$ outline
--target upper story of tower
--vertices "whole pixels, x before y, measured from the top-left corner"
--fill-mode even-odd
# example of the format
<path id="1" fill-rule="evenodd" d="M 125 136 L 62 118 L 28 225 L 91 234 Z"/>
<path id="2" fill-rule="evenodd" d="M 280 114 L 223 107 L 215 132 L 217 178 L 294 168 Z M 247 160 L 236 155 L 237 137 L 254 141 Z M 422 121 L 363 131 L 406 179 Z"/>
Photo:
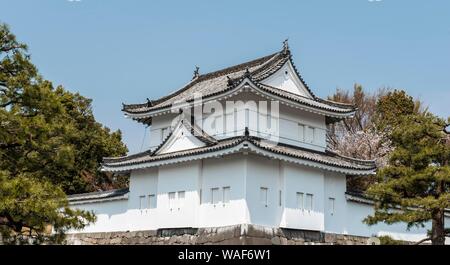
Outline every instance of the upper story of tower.
<path id="1" fill-rule="evenodd" d="M 327 124 L 354 115 L 356 109 L 351 105 L 334 102 L 317 97 L 306 83 L 295 66 L 288 44 L 284 42 L 283 49 L 276 53 L 247 62 L 201 75 L 197 67 L 192 79 L 188 84 L 167 96 L 140 104 L 124 104 L 122 109 L 127 117 L 137 121 L 151 126 L 150 143 L 150 150 L 158 148 L 175 129 L 180 120 L 187 121 L 199 128 L 204 133 L 217 140 L 223 140 L 242 135 L 246 129 L 249 135 L 275 142 L 318 151 L 325 151 L 327 146 L 326 141 L 326 130 Z M 195 144 L 190 147 L 195 149 Z"/>

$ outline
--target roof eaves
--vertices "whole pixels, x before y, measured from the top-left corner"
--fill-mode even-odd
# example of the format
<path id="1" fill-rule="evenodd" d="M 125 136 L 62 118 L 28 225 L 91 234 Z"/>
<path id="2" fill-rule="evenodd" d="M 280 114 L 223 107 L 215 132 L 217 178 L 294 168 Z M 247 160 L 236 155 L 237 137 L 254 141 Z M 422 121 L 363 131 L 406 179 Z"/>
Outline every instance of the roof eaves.
<path id="1" fill-rule="evenodd" d="M 90 200 L 108 199 L 111 198 L 123 196 L 129 192 L 129 188 L 122 188 L 124 189 L 119 189 L 103 191 L 86 193 L 77 194 L 69 195 L 67 197 L 69 202 L 74 202 Z"/>
<path id="2" fill-rule="evenodd" d="M 187 90 L 194 85 L 200 82 L 237 72 L 260 64 L 262 65 L 266 65 L 277 55 L 281 53 L 277 52 L 270 55 L 258 58 L 254 60 L 229 67 L 216 71 L 201 75 L 196 78 L 192 80 L 186 85 L 180 89 L 168 95 L 163 97 L 156 100 L 148 100 L 147 103 L 137 104 L 123 104 L 122 111 L 130 113 L 139 113 L 132 110 L 143 108 L 158 108 L 158 105 L 171 98 L 174 97 Z M 145 110 L 141 112 L 145 112 L 149 110 Z M 164 105 L 160 107 L 165 107 Z"/>

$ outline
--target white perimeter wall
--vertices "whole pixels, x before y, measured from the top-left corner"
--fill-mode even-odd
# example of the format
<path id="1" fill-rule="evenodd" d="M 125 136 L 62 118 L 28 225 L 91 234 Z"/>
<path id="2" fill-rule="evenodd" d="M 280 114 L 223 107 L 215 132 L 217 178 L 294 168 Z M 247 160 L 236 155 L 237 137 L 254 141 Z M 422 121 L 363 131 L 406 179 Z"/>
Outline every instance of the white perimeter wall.
<path id="1" fill-rule="evenodd" d="M 287 228 L 313 230 L 318 230 L 322 231 L 324 228 L 323 204 L 324 192 L 324 177 L 322 171 L 293 164 L 283 163 L 285 183 L 285 199 L 286 201 L 283 219 L 281 226 Z M 308 210 L 306 197 L 308 193 L 312 195 L 312 209 Z M 303 207 L 298 206 L 297 193 L 303 193 Z"/>
<path id="2" fill-rule="evenodd" d="M 127 210 L 128 204 L 127 200 L 105 202 L 97 203 L 93 203 L 77 205 L 73 205 L 72 207 L 88 211 L 92 211 L 97 217 L 96 223 L 91 225 L 87 227 L 83 230 L 73 231 L 69 231 L 69 233 L 86 232 L 102 232 L 127 231 L 129 226 L 129 218 Z"/>
<path id="3" fill-rule="evenodd" d="M 248 223 L 248 212 L 245 200 L 245 183 L 246 159 L 239 155 L 234 155 L 216 159 L 208 159 L 202 162 L 202 174 L 199 176 L 201 185 L 202 201 L 200 207 L 198 227 L 209 227 L 224 226 L 236 224 Z M 212 204 L 212 188 L 218 188 L 218 203 Z M 223 193 L 224 187 L 229 187 L 229 203 L 224 203 Z"/>
<path id="4" fill-rule="evenodd" d="M 129 200 L 121 200 L 74 205 L 74 207 L 95 212 L 98 219 L 96 223 L 79 232 L 98 232 L 152 230 L 160 228 L 193 227 L 215 227 L 247 223 L 275 227 L 320 231 L 361 236 L 390 235 L 396 239 L 411 240 L 419 240 L 425 237 L 426 231 L 430 227 L 406 229 L 406 225 L 401 223 L 392 225 L 380 224 L 369 227 L 361 221 L 373 211 L 372 205 L 348 201 L 345 195 L 346 188 L 345 175 L 320 170 L 252 155 L 232 155 L 224 157 L 164 166 L 157 168 L 131 172 Z M 306 194 L 313 194 L 312 210 L 299 207 L 297 195 L 300 192 L 304 194 L 304 206 L 306 202 Z M 156 208 L 150 208 L 145 200 L 143 207 L 140 196 L 156 195 L 157 201 Z M 169 204 L 169 193 L 184 191 L 184 200 L 176 200 Z M 267 188 L 267 204 L 261 200 L 261 188 Z M 212 188 L 218 188 L 218 196 L 216 203 L 212 202 Z M 228 202 L 224 202 L 223 193 L 224 186 L 229 188 Z M 334 208 L 331 209 L 330 197 L 334 199 Z M 446 224 L 450 221 L 447 217 Z"/>

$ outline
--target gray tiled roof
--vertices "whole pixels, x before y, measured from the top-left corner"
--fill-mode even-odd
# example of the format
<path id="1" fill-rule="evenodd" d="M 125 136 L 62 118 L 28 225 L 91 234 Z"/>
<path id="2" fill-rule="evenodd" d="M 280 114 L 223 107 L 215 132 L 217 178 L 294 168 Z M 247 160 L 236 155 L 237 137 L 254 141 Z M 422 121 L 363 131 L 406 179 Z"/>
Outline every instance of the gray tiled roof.
<path id="1" fill-rule="evenodd" d="M 252 81 L 256 84 L 261 85 L 259 82 L 279 70 L 287 61 L 291 62 L 301 81 L 312 96 L 312 99 L 308 99 L 298 100 L 300 96 L 287 92 L 282 92 L 278 91 L 276 95 L 289 99 L 296 99 L 300 103 L 308 105 L 312 107 L 343 113 L 350 113 L 356 109 L 351 105 L 341 104 L 321 99 L 314 95 L 295 67 L 289 50 L 284 50 L 279 52 L 248 62 L 213 72 L 198 76 L 185 86 L 177 91 L 160 99 L 141 104 L 123 105 L 123 112 L 131 114 L 138 114 L 169 107 L 174 103 L 181 100 L 189 102 L 193 100 L 195 93 L 199 93 L 204 97 L 216 95 L 231 89 L 236 85 L 247 75 L 251 76 Z M 274 89 L 266 89 L 269 93 L 273 93 Z"/>
<path id="2" fill-rule="evenodd" d="M 344 104 L 321 99 L 319 100 L 305 97 L 283 90 L 270 86 L 262 84 L 257 84 L 260 88 L 275 95 L 283 97 L 305 105 L 335 112 L 346 113 L 351 112 L 356 110 L 353 105 Z"/>
<path id="3" fill-rule="evenodd" d="M 235 146 L 240 142 L 240 138 L 232 138 L 217 142 L 217 144 L 198 148 L 180 151 L 171 153 L 167 153 L 156 155 L 152 152 L 148 151 L 143 152 L 128 156 L 111 158 L 104 158 L 102 163 L 106 166 L 111 167 L 118 167 L 122 166 L 133 165 L 148 162 L 159 161 L 167 159 L 193 155 L 216 151 Z"/>
<path id="4" fill-rule="evenodd" d="M 91 200 L 108 199 L 125 195 L 129 192 L 129 188 L 125 188 L 123 189 L 119 189 L 104 191 L 95 192 L 78 194 L 70 195 L 68 197 L 68 201 L 72 203 L 82 201 Z"/>
<path id="5" fill-rule="evenodd" d="M 143 113 L 148 111 L 170 106 L 173 103 L 179 100 L 185 100 L 187 101 L 193 98 L 194 93 L 200 93 L 205 96 L 226 90 L 228 87 L 228 82 L 229 78 L 234 79 L 240 78 L 245 73 L 247 69 L 251 72 L 255 72 L 264 68 L 272 66 L 271 62 L 282 60 L 283 56 L 279 53 L 275 53 L 252 61 L 241 64 L 217 71 L 198 76 L 185 86 L 177 91 L 169 95 L 154 101 L 150 101 L 143 104 L 124 105 L 123 111 L 131 113 Z"/>
<path id="6" fill-rule="evenodd" d="M 340 156 L 337 154 L 330 151 L 320 152 L 283 144 L 274 145 L 270 144 L 259 138 L 246 135 L 227 139 L 219 141 L 216 144 L 198 148 L 156 155 L 148 152 L 144 152 L 130 156 L 115 158 L 104 158 L 104 165 L 111 168 L 134 165 L 182 157 L 208 153 L 234 147 L 245 141 L 247 141 L 264 150 L 272 153 L 289 156 L 293 158 L 302 159 L 330 166 L 348 169 L 361 170 L 374 170 L 376 167 L 374 161 L 359 160 Z"/>

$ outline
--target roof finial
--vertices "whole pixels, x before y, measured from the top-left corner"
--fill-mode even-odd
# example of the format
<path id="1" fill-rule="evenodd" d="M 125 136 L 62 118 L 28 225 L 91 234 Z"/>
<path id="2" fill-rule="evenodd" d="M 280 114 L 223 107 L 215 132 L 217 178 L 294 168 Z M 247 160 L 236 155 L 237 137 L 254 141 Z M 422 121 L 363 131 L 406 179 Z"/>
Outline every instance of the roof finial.
<path id="1" fill-rule="evenodd" d="M 244 74 L 244 77 L 250 77 L 251 75 L 248 67 L 247 67 Z"/>
<path id="2" fill-rule="evenodd" d="M 148 107 L 150 107 L 154 104 L 153 103 L 148 97 L 147 99 L 147 103 Z"/>
<path id="3" fill-rule="evenodd" d="M 283 42 L 283 53 L 285 54 L 289 53 L 289 51 L 288 38 L 286 38 Z"/>
<path id="4" fill-rule="evenodd" d="M 192 77 L 193 80 L 199 77 L 200 76 L 199 71 L 199 67 L 197 66 L 195 66 L 194 74 L 193 75 L 193 79 Z"/>
<path id="5" fill-rule="evenodd" d="M 226 78 L 227 76 L 227 83 L 229 86 L 233 85 L 233 81 L 230 77 L 230 76 L 227 75 Z"/>

